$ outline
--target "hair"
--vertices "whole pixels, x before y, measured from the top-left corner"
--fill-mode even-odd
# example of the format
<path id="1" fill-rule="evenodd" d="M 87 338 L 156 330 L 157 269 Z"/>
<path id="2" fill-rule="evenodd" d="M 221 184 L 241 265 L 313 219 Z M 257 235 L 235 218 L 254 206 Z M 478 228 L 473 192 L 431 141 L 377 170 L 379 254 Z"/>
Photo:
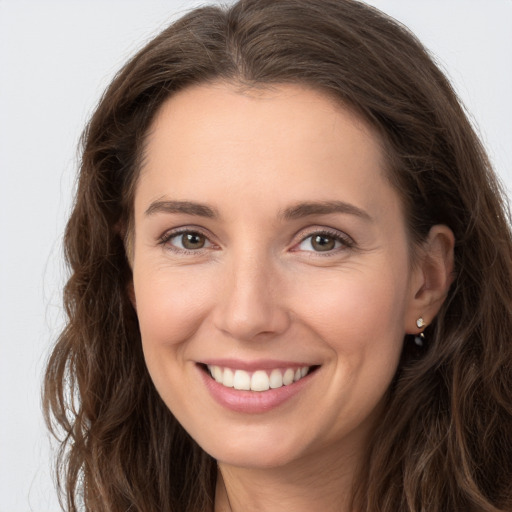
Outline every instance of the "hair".
<path id="1" fill-rule="evenodd" d="M 122 68 L 104 94 L 82 137 L 82 157 L 74 207 L 65 232 L 65 256 L 71 271 L 64 293 L 67 322 L 48 361 L 44 392 L 44 407 L 47 424 L 61 442 L 57 470 L 62 506 L 71 511 L 212 512 L 217 465 L 184 430 L 158 396 L 145 366 L 136 314 L 127 293 L 132 274 L 122 237 L 131 225 L 134 195 L 147 130 L 160 106 L 170 95 L 191 85 L 222 81 L 252 87 L 291 83 L 304 85 L 332 96 L 378 130 L 384 144 L 389 178 L 401 197 L 412 243 L 421 243 L 434 223 L 448 225 L 456 236 L 454 282 L 437 317 L 426 330 L 429 346 L 419 356 L 411 355 L 406 336 L 403 356 L 352 496 L 355 510 L 366 512 L 512 511 L 512 237 L 506 200 L 485 153 L 450 84 L 419 41 L 402 25 L 374 8 L 354 0 L 242 0 L 229 7 L 204 7 L 191 11 L 155 37 Z"/>

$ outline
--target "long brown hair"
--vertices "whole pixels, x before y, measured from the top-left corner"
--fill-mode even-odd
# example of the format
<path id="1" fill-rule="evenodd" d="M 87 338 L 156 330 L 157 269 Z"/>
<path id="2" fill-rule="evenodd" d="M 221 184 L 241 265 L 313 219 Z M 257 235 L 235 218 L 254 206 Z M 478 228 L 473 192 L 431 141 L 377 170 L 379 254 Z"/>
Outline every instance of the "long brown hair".
<path id="1" fill-rule="evenodd" d="M 407 29 L 375 9 L 354 0 L 241 0 L 230 8 L 207 7 L 194 10 L 162 32 L 125 65 L 104 94 L 83 135 L 81 167 L 74 208 L 65 232 L 65 254 L 71 270 L 64 297 L 68 321 L 49 359 L 44 390 L 44 406 L 48 424 L 62 441 L 58 467 L 64 507 L 70 511 L 211 512 L 216 474 L 215 461 L 205 454 L 179 425 L 156 392 L 145 367 L 136 315 L 126 293 L 131 274 L 122 235 L 130 228 L 133 198 L 147 127 L 163 101 L 176 91 L 193 84 L 222 79 L 247 86 L 277 83 L 301 83 L 330 94 L 354 110 L 379 131 L 385 143 L 390 179 L 402 197 L 412 243 L 422 241 L 433 224 L 447 224 L 455 234 L 455 281 L 437 318 L 427 329 L 428 348 L 418 355 L 409 349 L 409 340 L 404 339 L 404 354 L 353 496 L 355 510 L 370 512 L 512 511 L 512 236 L 504 197 L 483 149 L 451 87 L 423 47 Z"/>

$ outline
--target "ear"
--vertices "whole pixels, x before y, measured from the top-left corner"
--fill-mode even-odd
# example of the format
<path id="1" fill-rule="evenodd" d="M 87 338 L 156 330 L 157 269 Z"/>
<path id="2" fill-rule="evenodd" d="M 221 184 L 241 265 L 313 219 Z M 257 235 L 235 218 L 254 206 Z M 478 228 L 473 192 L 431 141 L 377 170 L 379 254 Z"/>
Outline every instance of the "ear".
<path id="1" fill-rule="evenodd" d="M 425 326 L 431 323 L 439 311 L 447 295 L 453 281 L 454 259 L 454 235 L 450 228 L 444 225 L 436 225 L 431 228 L 426 241 L 422 245 L 418 252 L 411 277 L 410 300 L 406 318 L 405 333 L 410 334 L 416 334 L 423 331 L 425 327 L 418 327 L 416 321 L 422 317 Z"/>

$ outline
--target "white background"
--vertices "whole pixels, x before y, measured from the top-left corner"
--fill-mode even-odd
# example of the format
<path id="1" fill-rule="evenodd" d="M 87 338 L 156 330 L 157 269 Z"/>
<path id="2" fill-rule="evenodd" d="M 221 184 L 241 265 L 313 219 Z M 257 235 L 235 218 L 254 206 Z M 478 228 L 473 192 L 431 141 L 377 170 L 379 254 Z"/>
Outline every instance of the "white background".
<path id="1" fill-rule="evenodd" d="M 49 441 L 40 414 L 40 388 L 45 358 L 62 324 L 60 291 L 66 275 L 61 256 L 61 236 L 70 206 L 77 159 L 76 148 L 80 131 L 106 85 L 114 73 L 131 54 L 181 12 L 201 2 L 184 0 L 48 0 L 44 1 L 0 0 L 0 505 L 0 512 L 46 512 L 59 510 L 51 479 Z M 408 25 L 437 56 L 440 63 L 450 76 L 480 132 L 496 167 L 510 193 L 512 185 L 512 0 L 372 0 L 373 4 Z"/>

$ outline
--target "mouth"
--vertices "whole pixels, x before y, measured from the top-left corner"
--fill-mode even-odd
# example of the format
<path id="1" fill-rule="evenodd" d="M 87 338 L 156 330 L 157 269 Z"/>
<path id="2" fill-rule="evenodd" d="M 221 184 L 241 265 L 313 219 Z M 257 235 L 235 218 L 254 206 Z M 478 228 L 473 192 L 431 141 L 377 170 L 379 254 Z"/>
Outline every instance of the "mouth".
<path id="1" fill-rule="evenodd" d="M 232 388 L 236 390 L 263 392 L 272 389 L 278 389 L 284 386 L 289 386 L 294 383 L 299 381 L 317 369 L 319 366 L 302 366 L 267 369 L 257 369 L 254 371 L 249 371 L 215 365 L 207 365 L 203 364 L 203 369 L 208 375 L 218 383 L 227 388 Z"/>

